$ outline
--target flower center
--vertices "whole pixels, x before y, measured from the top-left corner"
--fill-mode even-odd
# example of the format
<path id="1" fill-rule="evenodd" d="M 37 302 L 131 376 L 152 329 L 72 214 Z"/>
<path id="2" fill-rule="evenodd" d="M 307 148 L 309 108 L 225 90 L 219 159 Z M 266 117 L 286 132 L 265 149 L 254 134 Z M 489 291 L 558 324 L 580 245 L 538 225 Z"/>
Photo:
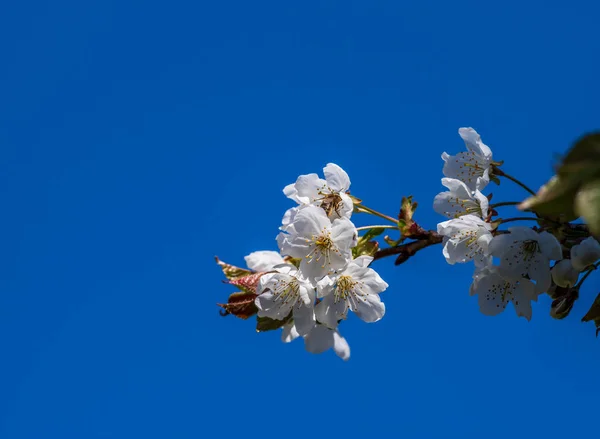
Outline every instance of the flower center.
<path id="1" fill-rule="evenodd" d="M 299 284 L 296 278 L 292 278 L 291 280 L 287 281 L 283 279 L 280 279 L 275 282 L 273 290 L 272 290 L 274 295 L 273 302 L 282 301 L 282 305 L 286 305 L 290 303 L 294 304 L 298 301 L 299 297 Z"/>
<path id="2" fill-rule="evenodd" d="M 450 198 L 449 199 L 450 206 L 456 211 L 454 212 L 446 212 L 446 215 L 456 218 L 466 214 L 475 214 L 482 215 L 482 210 L 480 205 L 476 202 L 470 199 L 460 199 L 458 197 Z"/>
<path id="3" fill-rule="evenodd" d="M 363 290 L 364 282 L 356 281 L 350 276 L 346 275 L 342 275 L 337 280 L 334 291 L 334 303 L 338 303 L 340 301 L 348 301 L 351 309 L 355 310 L 359 300 L 366 301 L 367 299 L 367 294 Z"/>
<path id="4" fill-rule="evenodd" d="M 320 260 L 322 264 L 321 268 L 325 268 L 327 265 L 331 266 L 331 252 L 341 254 L 331 237 L 331 231 L 326 228 L 324 228 L 319 235 L 313 235 L 311 244 L 309 246 L 314 247 L 306 257 L 308 264 L 314 261 L 319 262 Z"/>

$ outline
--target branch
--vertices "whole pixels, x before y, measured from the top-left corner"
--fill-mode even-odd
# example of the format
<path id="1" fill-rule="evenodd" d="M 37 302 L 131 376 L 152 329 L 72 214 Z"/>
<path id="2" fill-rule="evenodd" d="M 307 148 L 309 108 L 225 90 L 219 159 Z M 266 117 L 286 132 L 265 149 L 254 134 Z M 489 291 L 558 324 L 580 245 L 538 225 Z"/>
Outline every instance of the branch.
<path id="1" fill-rule="evenodd" d="M 395 261 L 395 265 L 399 265 L 405 262 L 419 251 L 432 245 L 441 243 L 443 239 L 437 232 L 430 230 L 417 240 L 412 242 L 394 247 L 387 248 L 377 251 L 374 256 L 374 260 L 382 259 L 382 258 L 394 255 L 398 255 Z"/>

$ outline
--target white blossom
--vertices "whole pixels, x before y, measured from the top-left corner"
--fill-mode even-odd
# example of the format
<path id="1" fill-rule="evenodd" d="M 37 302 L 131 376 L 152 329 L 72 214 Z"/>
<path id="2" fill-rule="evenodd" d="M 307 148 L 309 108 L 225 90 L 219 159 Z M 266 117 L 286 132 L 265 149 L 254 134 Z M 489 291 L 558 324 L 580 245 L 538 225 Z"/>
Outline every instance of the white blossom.
<path id="1" fill-rule="evenodd" d="M 491 233 L 492 226 L 476 216 L 469 214 L 437 224 L 437 233 L 443 236 L 443 254 L 449 264 L 460 263 L 473 260 L 477 266 L 485 266 L 492 262 L 488 252 L 488 246 L 493 237 Z"/>
<path id="2" fill-rule="evenodd" d="M 552 278 L 555 284 L 561 287 L 565 287 L 565 288 L 574 286 L 576 284 L 579 277 L 580 271 L 574 268 L 570 259 L 563 259 L 555 264 L 551 271 Z"/>
<path id="3" fill-rule="evenodd" d="M 512 302 L 518 316 L 524 317 L 530 321 L 532 313 L 531 301 L 537 301 L 538 294 L 535 285 L 527 279 L 523 278 L 517 280 L 504 278 L 495 266 L 489 266 L 476 271 L 473 277 L 474 279 L 470 289 L 470 296 L 478 295 L 478 301 L 481 312 L 485 315 L 493 316 L 503 312 L 509 302 Z"/>
<path id="4" fill-rule="evenodd" d="M 588 237 L 579 244 L 572 247 L 571 252 L 571 260 L 574 268 L 582 272 L 585 268 L 594 263 L 600 258 L 600 243 L 593 237 Z"/>
<path id="5" fill-rule="evenodd" d="M 530 228 L 522 226 L 517 226 L 507 229 L 511 233 L 495 236 L 489 245 L 489 250 L 491 255 L 500 259 L 499 272 L 504 277 L 517 280 L 527 277 L 535 282 L 538 293 L 546 292 L 551 285 L 550 260 L 562 260 L 562 253 L 560 243 L 552 234 L 545 232 L 538 233 Z"/>
<path id="6" fill-rule="evenodd" d="M 324 171 L 325 179 L 320 178 L 316 173 L 299 176 L 296 182 L 285 187 L 283 192 L 289 198 L 295 201 L 301 205 L 315 205 L 323 208 L 331 219 L 334 219 L 343 217 L 350 218 L 353 210 L 353 201 L 346 193 L 350 186 L 350 180 L 347 174 L 342 168 L 335 164 L 329 162 L 323 170 Z"/>
<path id="7" fill-rule="evenodd" d="M 445 151 L 442 155 L 444 162 L 443 174 L 447 177 L 458 179 L 466 183 L 469 188 L 481 190 L 489 183 L 492 160 L 492 152 L 489 147 L 482 142 L 479 134 L 472 128 L 459 128 L 459 134 L 464 141 L 468 151 L 459 153 L 453 156 L 448 155 Z"/>
<path id="8" fill-rule="evenodd" d="M 292 264 L 283 264 L 275 267 L 276 273 L 262 275 L 260 279 L 256 291 L 258 295 L 255 300 L 259 317 L 267 317 L 278 320 L 285 320 L 291 312 L 298 332 L 301 336 L 307 334 L 315 324 L 314 312 L 315 290 L 312 284 L 302 276 Z"/>
<path id="9" fill-rule="evenodd" d="M 276 265 L 284 264 L 285 262 L 283 258 L 279 252 L 273 251 L 256 251 L 244 257 L 248 268 L 254 271 L 261 272 L 272 271 Z"/>
<path id="10" fill-rule="evenodd" d="M 438 194 L 434 199 L 433 207 L 436 212 L 450 218 L 457 218 L 463 215 L 469 214 L 473 214 L 484 219 L 488 217 L 489 200 L 477 189 L 473 191 L 463 182 L 457 179 L 451 178 L 442 178 L 442 184 L 450 190 Z"/>
<path id="11" fill-rule="evenodd" d="M 352 259 L 352 253 L 351 248 L 356 245 L 357 232 L 353 223 L 346 218 L 339 218 L 331 222 L 324 210 L 315 206 L 307 206 L 298 211 L 293 222 L 277 238 L 282 254 L 301 259 L 300 270 L 304 275 L 312 281 L 320 279 L 325 275 L 334 273 L 344 268 L 347 263 Z"/>
<path id="12" fill-rule="evenodd" d="M 338 357 L 346 361 L 350 358 L 350 348 L 345 338 L 340 335 L 337 329 L 333 330 L 323 325 L 316 325 L 304 336 L 305 348 L 308 352 L 315 354 L 320 354 L 332 348 Z M 294 340 L 300 336 L 293 323 L 287 323 L 282 329 L 282 341 L 288 343 Z"/>
<path id="13" fill-rule="evenodd" d="M 385 290 L 388 286 L 375 271 L 368 266 L 374 258 L 367 256 L 360 256 L 347 264 L 344 271 L 331 276 L 326 276 L 317 283 L 317 296 L 322 298 L 321 302 L 316 305 L 315 312 L 317 320 L 331 328 L 336 328 L 340 319 L 346 319 L 348 310 L 353 311 L 359 318 L 368 323 L 375 322 L 381 319 L 385 312 L 385 305 L 380 301 L 379 293 Z"/>

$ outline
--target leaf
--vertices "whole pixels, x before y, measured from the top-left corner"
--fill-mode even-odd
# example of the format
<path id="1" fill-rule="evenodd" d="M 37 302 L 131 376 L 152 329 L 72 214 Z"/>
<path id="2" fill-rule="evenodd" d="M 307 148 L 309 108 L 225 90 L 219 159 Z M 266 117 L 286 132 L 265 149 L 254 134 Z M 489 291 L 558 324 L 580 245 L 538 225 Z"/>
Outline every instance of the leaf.
<path id="1" fill-rule="evenodd" d="M 575 211 L 584 218 L 589 227 L 591 232 L 597 237 L 600 237 L 600 179 L 596 179 L 596 180 L 586 183 L 579 189 L 575 198 Z"/>
<path id="2" fill-rule="evenodd" d="M 581 213 L 574 205 L 577 193 L 584 185 L 600 179 L 600 133 L 591 133 L 580 138 L 570 149 L 557 169 L 557 174 L 534 196 L 524 201 L 519 207 L 522 210 L 530 209 L 543 216 L 552 217 L 566 221 L 575 220 Z"/>
<path id="3" fill-rule="evenodd" d="M 359 256 L 365 255 L 372 256 L 376 253 L 379 248 L 378 242 L 372 239 L 382 234 L 385 229 L 380 227 L 376 227 L 368 230 L 364 235 L 359 238 L 356 246 L 352 249 L 353 257 L 355 258 Z"/>
<path id="4" fill-rule="evenodd" d="M 227 279 L 234 279 L 245 276 L 254 273 L 250 270 L 246 269 L 234 266 L 235 265 L 228 264 L 222 261 L 220 261 L 218 257 L 215 257 L 216 262 L 221 268 L 224 274 Z"/>
<path id="5" fill-rule="evenodd" d="M 240 277 L 235 278 L 230 280 L 222 281 L 228 284 L 238 287 L 241 291 L 249 293 L 256 293 L 256 288 L 260 279 L 264 275 L 268 272 L 257 272 L 259 273 L 254 273 Z"/>
<path id="6" fill-rule="evenodd" d="M 282 320 L 278 320 L 265 317 L 257 317 L 257 321 L 256 330 L 258 332 L 264 332 L 278 329 L 280 328 L 290 321 L 292 317 L 291 311 L 286 318 Z"/>
<path id="7" fill-rule="evenodd" d="M 596 328 L 596 338 L 600 332 L 600 294 L 595 298 L 594 302 L 586 314 L 582 319 L 582 322 L 594 321 Z"/>
<path id="8" fill-rule="evenodd" d="M 258 309 L 255 304 L 255 299 L 257 295 L 253 293 L 243 292 L 237 292 L 229 295 L 228 303 L 224 304 L 216 304 L 225 310 L 220 314 L 224 316 L 231 314 L 242 319 L 247 319 L 257 313 Z"/>
<path id="9" fill-rule="evenodd" d="M 600 133 L 590 133 L 577 140 L 564 158 L 561 165 L 558 170 L 558 175 L 565 178 L 582 183 L 600 176 Z"/>
<path id="10" fill-rule="evenodd" d="M 531 210 L 545 217 L 553 217 L 567 221 L 572 221 L 578 217 L 574 210 L 573 201 L 577 191 L 577 186 L 570 185 L 563 181 L 563 177 L 555 176 L 540 189 L 536 195 L 527 199 L 517 207 L 522 210 Z"/>
<path id="11" fill-rule="evenodd" d="M 380 235 L 384 232 L 385 229 L 381 227 L 376 227 L 368 230 L 363 236 L 359 238 L 359 242 L 361 238 L 362 239 L 367 240 L 371 240 L 376 237 Z"/>

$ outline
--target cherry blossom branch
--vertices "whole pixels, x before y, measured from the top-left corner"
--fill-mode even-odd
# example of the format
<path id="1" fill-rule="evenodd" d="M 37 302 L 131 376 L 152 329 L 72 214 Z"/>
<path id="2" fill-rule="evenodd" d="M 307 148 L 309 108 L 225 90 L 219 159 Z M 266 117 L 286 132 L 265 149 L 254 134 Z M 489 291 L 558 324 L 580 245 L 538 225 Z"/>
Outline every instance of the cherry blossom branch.
<path id="1" fill-rule="evenodd" d="M 493 204 L 490 205 L 491 208 L 494 208 L 504 206 L 515 206 L 521 204 L 521 202 L 517 202 L 509 201 L 507 202 L 500 202 Z"/>
<path id="2" fill-rule="evenodd" d="M 540 221 L 541 220 L 540 218 L 532 217 L 512 217 L 514 218 L 500 219 L 496 221 L 500 224 L 517 221 L 528 220 Z"/>
<path id="3" fill-rule="evenodd" d="M 379 212 L 365 206 L 361 204 L 356 204 L 355 207 L 358 211 L 359 212 L 363 211 L 361 212 L 369 213 L 371 214 L 387 220 L 397 225 L 398 221 L 398 220 Z"/>
<path id="4" fill-rule="evenodd" d="M 397 246 L 383 249 L 376 252 L 374 256 L 374 260 L 382 259 L 382 258 L 394 255 L 398 255 L 395 262 L 395 265 L 399 265 L 405 262 L 419 251 L 432 245 L 441 243 L 443 239 L 437 232 L 430 230 L 424 234 L 422 238 L 412 242 Z"/>
<path id="5" fill-rule="evenodd" d="M 368 226 L 364 226 L 358 227 L 356 229 L 357 231 L 373 229 L 374 228 L 393 229 L 398 229 L 398 227 L 397 226 L 387 225 L 372 225 Z"/>
<path id="6" fill-rule="evenodd" d="M 494 166 L 493 171 L 494 175 L 505 177 L 520 186 L 528 192 L 533 195 L 536 195 L 536 193 L 526 185 L 514 177 L 510 176 L 512 175 L 507 174 L 499 168 Z"/>
<path id="7" fill-rule="evenodd" d="M 594 271 L 600 266 L 600 262 L 598 262 L 587 269 L 587 271 L 577 284 L 575 287 L 576 288 L 580 288 L 581 286 L 588 277 Z"/>

